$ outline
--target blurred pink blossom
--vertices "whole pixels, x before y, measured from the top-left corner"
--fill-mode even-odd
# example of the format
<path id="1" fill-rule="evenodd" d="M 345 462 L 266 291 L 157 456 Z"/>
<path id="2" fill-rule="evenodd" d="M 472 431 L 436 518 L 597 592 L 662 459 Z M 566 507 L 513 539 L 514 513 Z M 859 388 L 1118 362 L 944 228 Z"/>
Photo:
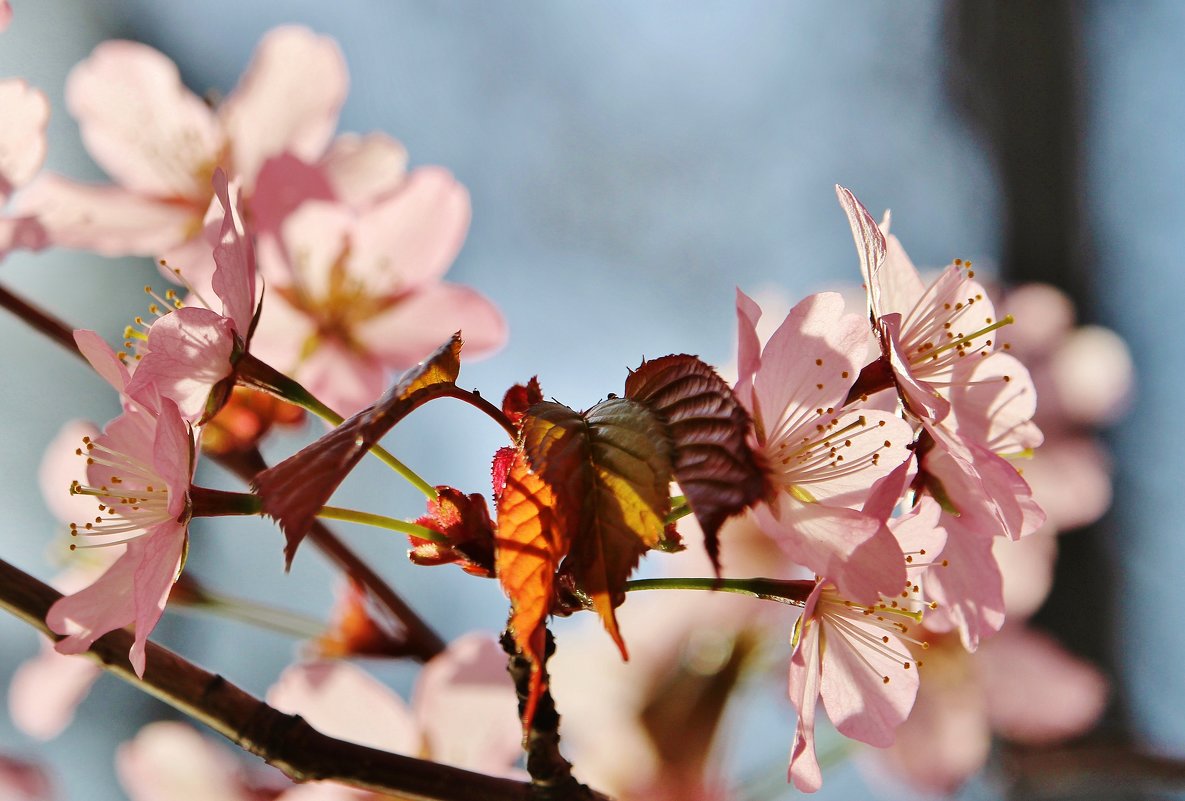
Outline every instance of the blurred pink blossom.
<path id="1" fill-rule="evenodd" d="M 50 110 L 48 101 L 44 94 L 20 79 L 0 79 L 0 106 L 4 111 L 0 118 L 0 209 L 6 204 L 14 191 L 29 182 L 40 169 L 46 154 L 46 131 Z M 40 249 L 47 244 L 45 233 L 40 222 L 32 215 L 19 213 L 14 216 L 0 216 L 0 260 L 10 251 L 18 248 L 32 250 Z M 0 32 L 11 17 L 11 8 L 5 2 L 0 5 Z"/>

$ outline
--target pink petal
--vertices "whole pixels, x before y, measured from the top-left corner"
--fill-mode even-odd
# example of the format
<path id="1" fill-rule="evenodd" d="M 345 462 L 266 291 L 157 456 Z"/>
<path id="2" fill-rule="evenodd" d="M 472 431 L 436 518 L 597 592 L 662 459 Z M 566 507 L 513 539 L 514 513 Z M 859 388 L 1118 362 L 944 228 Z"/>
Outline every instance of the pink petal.
<path id="1" fill-rule="evenodd" d="M 1076 314 L 1073 302 L 1065 293 L 1055 287 L 1046 284 L 1030 283 L 1009 290 L 1002 305 L 1015 317 L 1016 323 L 1007 329 L 1007 338 L 1015 349 L 1022 353 L 1026 361 L 1037 357 L 1046 355 L 1066 338 L 1074 327 Z"/>
<path id="2" fill-rule="evenodd" d="M 980 678 L 989 701 L 988 712 L 994 729 L 1008 739 L 1032 745 L 1048 745 L 1085 733 L 1096 723 L 1104 709 L 1108 693 L 1108 682 L 1094 666 L 1064 651 L 1050 636 L 1030 629 L 1010 627 L 983 647 L 977 655 Z"/>
<path id="3" fill-rule="evenodd" d="M 345 417 L 350 416 L 376 401 L 386 388 L 386 370 L 383 364 L 373 357 L 342 346 L 333 341 L 321 343 L 297 368 L 296 376 L 309 391 L 336 412 Z"/>
<path id="4" fill-rule="evenodd" d="M 282 26 L 268 32 L 257 47 L 251 63 L 219 112 L 232 143 L 235 172 L 243 178 L 245 191 L 253 190 L 257 174 L 267 159 L 286 151 L 310 163 L 321 156 L 332 137 L 347 90 L 348 78 L 345 62 L 336 42 L 302 27 Z"/>
<path id="5" fill-rule="evenodd" d="M 843 596 L 862 603 L 874 603 L 881 595 L 896 596 L 906 582 L 904 557 L 894 537 L 884 523 L 857 511 L 842 507 L 832 507 L 819 503 L 805 503 L 782 491 L 773 504 L 758 506 L 754 512 L 759 525 L 777 542 L 794 562 L 803 565 L 836 584 Z"/>
<path id="6" fill-rule="evenodd" d="M 73 719 L 76 707 L 86 696 L 103 670 L 90 660 L 79 656 L 67 656 L 56 652 L 48 642 L 43 642 L 43 646 L 38 656 L 21 664 L 13 675 L 9 688 L 9 709 L 13 722 L 19 730 L 39 740 L 50 740 L 63 731 Z"/>
<path id="7" fill-rule="evenodd" d="M 906 662 L 896 660 L 884 651 L 891 649 L 912 661 L 909 650 L 899 638 L 886 633 L 885 628 L 861 619 L 846 618 L 842 628 L 825 618 L 823 622 L 825 642 L 822 659 L 820 694 L 830 719 L 839 731 L 846 736 L 874 746 L 883 747 L 892 744 L 896 728 L 908 717 L 917 693 L 919 680 L 917 667 L 903 668 Z M 886 636 L 889 643 L 881 643 Z"/>
<path id="8" fill-rule="evenodd" d="M 289 153 L 283 153 L 267 160 L 260 169 L 250 201 L 253 228 L 257 235 L 280 236 L 285 219 L 303 204 L 312 201 L 334 202 L 338 197 L 324 166 L 308 164 Z"/>
<path id="9" fill-rule="evenodd" d="M 76 452 L 82 445 L 83 437 L 99 437 L 99 431 L 92 423 L 81 421 L 71 421 L 64 425 L 47 448 L 40 465 L 38 477 L 44 500 L 55 518 L 65 524 L 92 517 L 95 512 L 95 498 L 72 494 L 69 489 L 75 480 L 81 481 L 85 479 L 85 459 Z"/>
<path id="10" fill-rule="evenodd" d="M 961 438 L 975 441 L 1000 454 L 1018 454 L 1040 446 L 1043 440 L 1042 432 L 1031 422 L 1037 408 L 1036 390 L 1029 372 L 1020 361 L 1007 353 L 997 352 L 985 358 L 976 358 L 966 369 L 955 369 L 950 394 L 953 419 L 946 422 Z"/>
<path id="11" fill-rule="evenodd" d="M 764 347 L 758 373 L 754 381 L 754 417 L 762 422 L 767 443 L 777 440 L 785 433 L 798 429 L 808 417 L 817 416 L 816 409 L 840 408 L 863 363 L 867 344 L 866 325 L 857 315 L 845 315 L 842 297 L 837 293 L 820 293 L 808 297 L 795 306 Z"/>
<path id="12" fill-rule="evenodd" d="M 393 752 L 413 755 L 421 753 L 421 734 L 410 709 L 396 694 L 360 669 L 347 662 L 306 662 L 287 668 L 267 693 L 267 703 L 283 712 L 300 715 L 319 731 L 332 737 Z"/>
<path id="13" fill-rule="evenodd" d="M 13 188 L 24 185 L 36 174 L 44 160 L 46 151 L 45 133 L 50 111 L 48 100 L 42 92 L 29 86 L 23 79 L 0 80 L 0 108 L 5 109 L 0 119 L 0 207 L 6 202 Z M 0 5 L 0 31 L 4 24 L 4 7 Z"/>
<path id="14" fill-rule="evenodd" d="M 213 181 L 216 196 L 223 209 L 223 217 L 217 245 L 213 248 L 213 258 L 217 266 L 212 279 L 212 289 L 223 303 L 223 314 L 232 321 L 238 334 L 243 338 L 247 337 L 256 308 L 256 270 L 254 250 L 245 230 L 237 203 L 239 194 L 232 200 L 226 176 L 221 169 L 215 173 Z"/>
<path id="15" fill-rule="evenodd" d="M 120 746 L 116 758 L 116 768 L 121 783 L 133 801 L 249 801 L 254 797 L 240 779 L 238 764 L 229 752 L 217 746 L 187 725 L 170 722 L 158 722 L 144 726 L 133 740 Z"/>
<path id="16" fill-rule="evenodd" d="M 882 344 L 886 349 L 898 388 L 908 409 L 916 416 L 937 422 L 943 420 L 950 411 L 950 403 L 930 385 L 918 379 L 915 375 L 901 342 L 901 317 L 899 313 L 890 313 L 878 319 L 878 329 Z"/>
<path id="17" fill-rule="evenodd" d="M 0 32 L 4 32 L 8 27 L 12 20 L 13 14 L 11 6 L 8 0 L 0 0 Z"/>
<path id="18" fill-rule="evenodd" d="M 182 85 L 176 66 L 167 57 L 146 45 L 127 41 L 108 41 L 97 46 L 91 56 L 72 69 L 66 86 L 66 101 L 72 115 L 78 120 L 86 150 L 113 179 L 131 193 L 163 199 L 185 199 L 205 205 L 209 196 L 208 178 L 219 159 L 223 145 L 222 136 L 212 112 L 205 103 Z"/>
<path id="19" fill-rule="evenodd" d="M 121 395 L 125 393 L 131 377 L 126 365 L 121 361 L 113 349 L 95 332 L 78 328 L 74 333 L 74 340 L 83 356 L 97 373 Z"/>
<path id="20" fill-rule="evenodd" d="M 135 623 L 135 641 L 129 654 L 132 666 L 141 677 L 145 667 L 145 641 L 158 620 L 179 567 L 184 538 L 184 525 L 160 526 L 153 534 L 143 536 L 129 543 L 125 554 L 89 587 L 55 602 L 47 615 L 47 623 L 52 631 L 66 636 L 55 645 L 60 654 L 84 653 L 97 638 L 108 632 Z"/>
<path id="21" fill-rule="evenodd" d="M 336 137 L 320 164 L 338 199 L 354 208 L 362 209 L 389 195 L 400 187 L 406 176 L 407 153 L 402 144 L 383 133 L 372 133 L 364 136 L 345 134 Z"/>
<path id="22" fill-rule="evenodd" d="M 990 750 L 991 736 L 983 694 L 972 680 L 970 658 L 953 642 L 948 646 L 939 642 L 926 652 L 923 680 L 910 716 L 897 730 L 894 742 L 886 751 L 878 753 L 878 762 L 888 770 L 907 779 L 910 784 L 920 789 L 945 795 L 951 794 L 986 763 Z"/>
<path id="23" fill-rule="evenodd" d="M 207 204 L 171 202 L 141 196 L 117 187 L 87 186 L 50 174 L 42 174 L 22 192 L 17 201 L 17 210 L 37 217 L 54 245 L 94 251 L 106 256 L 138 255 L 147 256 L 164 252 L 188 240 L 199 227 Z"/>
<path id="24" fill-rule="evenodd" d="M 55 797 L 51 781 L 41 766 L 35 763 L 11 758 L 0 755 L 0 796 L 7 801 L 52 801 Z"/>
<path id="25" fill-rule="evenodd" d="M 506 670 L 507 655 L 491 635 L 472 633 L 453 641 L 445 651 L 426 664 L 418 676 L 412 696 L 412 705 L 432 759 L 489 774 L 504 774 L 520 759 L 522 733 L 517 711 L 517 701 L 513 684 Z"/>
<path id="26" fill-rule="evenodd" d="M 470 360 L 492 354 L 506 344 L 507 330 L 505 319 L 494 304 L 484 296 L 467 286 L 449 283 L 437 283 L 413 293 L 382 313 L 358 326 L 354 336 L 370 352 L 392 370 L 407 370 L 429 355 L 455 332 L 461 331 L 466 359 Z"/>
<path id="27" fill-rule="evenodd" d="M 808 599 L 799 622 L 798 642 L 791 658 L 788 681 L 789 697 L 798 714 L 795 736 L 790 760 L 788 778 L 801 792 L 816 792 L 822 785 L 822 778 L 814 747 L 814 730 L 816 709 L 821 687 L 821 642 L 820 625 L 813 615 L 823 585 L 820 581 Z"/>
<path id="28" fill-rule="evenodd" d="M 824 441 L 822 450 L 834 445 L 842 458 L 833 468 L 825 464 L 795 476 L 794 483 L 817 500 L 832 506 L 863 507 L 875 482 L 909 461 L 912 453 L 909 447 L 914 438 L 912 426 L 893 414 L 871 410 L 858 410 L 834 417 L 834 439 Z M 788 443 L 793 451 L 798 437 L 791 436 Z M 812 429 L 809 433 L 797 432 L 807 436 L 817 433 Z M 875 454 L 879 459 L 873 463 L 870 457 Z M 767 456 L 773 458 L 773 454 L 767 448 Z M 857 470 L 850 465 L 862 465 Z"/>
<path id="29" fill-rule="evenodd" d="M 756 302 L 737 288 L 736 293 L 736 301 L 738 324 L 738 381 L 734 391 L 743 405 L 750 410 L 754 409 L 752 393 L 753 378 L 760 366 L 760 356 L 761 344 L 757 334 L 757 326 L 763 312 Z"/>
<path id="30" fill-rule="evenodd" d="M 903 313 L 913 308 L 925 292 L 925 286 L 916 268 L 904 250 L 896 236 L 886 235 L 887 246 L 884 264 L 878 274 L 879 279 L 878 283 L 883 313 L 899 312 Z"/>
<path id="31" fill-rule="evenodd" d="M 957 628 L 965 648 L 975 652 L 981 639 L 999 630 L 1004 622 L 1005 612 L 1002 577 L 992 552 L 993 538 L 967 528 L 959 518 L 944 514 L 941 521 L 948 534 L 940 563 L 934 565 L 925 573 L 924 584 L 927 596 L 937 602 L 939 608 L 926 614 L 926 626 L 936 631 L 945 631 Z"/>
<path id="32" fill-rule="evenodd" d="M 181 519 L 186 512 L 187 499 L 195 467 L 195 446 L 190 427 L 183 419 L 177 405 L 167 398 L 162 400 L 153 444 L 154 456 L 152 464 L 156 474 L 166 482 L 169 498 L 168 513 L 176 519 Z"/>
<path id="33" fill-rule="evenodd" d="M 1111 459 L 1101 444 L 1084 437 L 1068 437 L 1046 442 L 1023 467 L 1025 479 L 1032 489 L 1034 498 L 1047 514 L 1049 523 L 1061 532 L 1089 524 L 1099 519 L 1110 507 L 1112 498 Z"/>
<path id="34" fill-rule="evenodd" d="M 186 420 L 197 422 L 204 415 L 208 398 L 213 387 L 232 373 L 230 357 L 234 347 L 234 325 L 231 320 L 207 309 L 186 306 L 159 319 L 150 328 L 148 338 L 148 352 L 139 363 L 127 389 L 127 394 L 134 398 L 144 398 L 148 389 L 175 402 Z"/>
<path id="35" fill-rule="evenodd" d="M 864 207 L 851 191 L 836 184 L 836 192 L 841 206 L 847 215 L 860 261 L 861 275 L 868 292 L 870 313 L 874 320 L 882 316 L 879 273 L 883 265 L 886 253 L 886 240 L 879 227 Z M 899 311 L 894 308 L 887 311 Z"/>
<path id="36" fill-rule="evenodd" d="M 361 282 L 371 294 L 393 296 L 430 285 L 441 278 L 452 264 L 464 241 L 470 220 L 469 193 L 448 171 L 434 167 L 423 167 L 413 171 L 397 194 L 374 206 L 359 218 L 349 259 L 349 271 L 352 278 Z"/>
<path id="37" fill-rule="evenodd" d="M 1002 575 L 1004 607 L 1010 620 L 1022 620 L 1034 614 L 1047 597 L 1052 585 L 1054 568 L 1058 550 L 1057 537 L 1051 532 L 1043 530 L 1015 541 L 999 537 L 993 539 L 992 552 Z"/>
<path id="38" fill-rule="evenodd" d="M 292 372 L 299 363 L 309 339 L 317 334 L 313 319 L 303 312 L 293 308 L 275 289 L 275 284 L 270 284 L 272 290 L 270 294 L 265 291 L 259 320 L 252 338 L 250 352 L 259 359 L 285 372 Z M 264 253 L 270 248 L 260 247 L 260 264 L 265 262 Z M 264 246 L 268 244 L 271 238 L 263 240 Z"/>
<path id="39" fill-rule="evenodd" d="M 1126 344 L 1115 332 L 1097 326 L 1084 326 L 1074 330 L 1050 360 L 1049 370 L 1061 404 L 1070 419 L 1081 424 L 1095 426 L 1114 421 L 1126 410 L 1135 378 L 1133 362 Z"/>
<path id="40" fill-rule="evenodd" d="M 314 299 L 326 298 L 335 284 L 341 280 L 340 265 L 343 256 L 351 246 L 354 233 L 355 215 L 343 205 L 331 202 L 311 201 L 303 204 L 286 218 L 282 226 L 283 253 L 271 247 L 260 250 L 261 265 L 265 278 L 275 287 L 292 287 Z M 275 259 L 278 254 L 283 260 Z"/>

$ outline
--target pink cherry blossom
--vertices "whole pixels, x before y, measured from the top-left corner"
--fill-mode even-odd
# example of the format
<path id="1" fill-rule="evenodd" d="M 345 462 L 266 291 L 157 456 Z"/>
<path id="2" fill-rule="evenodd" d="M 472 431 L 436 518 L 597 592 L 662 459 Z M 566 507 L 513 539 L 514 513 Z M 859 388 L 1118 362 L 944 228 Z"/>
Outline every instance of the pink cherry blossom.
<path id="1" fill-rule="evenodd" d="M 14 190 L 28 183 L 42 166 L 46 152 L 46 127 L 48 123 L 50 107 L 44 94 L 20 79 L 0 79 L 0 108 L 5 109 L 0 119 L 0 208 L 6 204 Z M 18 249 L 36 250 L 46 246 L 46 236 L 40 222 L 32 215 L 0 216 L 0 260 L 9 250 Z M 4 14 L 12 15 L 6 4 L 0 6 L 0 31 L 7 22 Z"/>
<path id="2" fill-rule="evenodd" d="M 895 594 L 906 581 L 900 550 L 883 520 L 860 511 L 873 483 L 909 458 L 913 432 L 909 425 L 885 411 L 843 408 L 850 389 L 863 364 L 866 340 L 865 325 L 857 315 L 844 315 L 842 298 L 832 292 L 815 295 L 796 305 L 759 353 L 756 328 L 761 309 L 738 290 L 738 317 L 740 333 L 738 397 L 754 417 L 758 454 L 765 464 L 776 495 L 754 511 L 761 526 L 782 544 L 791 558 L 833 581 L 847 597 L 869 602 L 881 594 Z"/>
<path id="3" fill-rule="evenodd" d="M 50 629 L 65 636 L 56 646 L 60 654 L 84 653 L 100 635 L 133 624 L 136 638 L 128 656 L 138 676 L 145 670 L 145 641 L 162 614 L 167 597 L 180 568 L 187 537 L 190 487 L 194 468 L 194 443 L 191 431 L 173 400 L 159 398 L 159 412 L 138 404 L 127 404 L 124 413 L 108 424 L 101 435 L 86 442 L 87 483 L 75 483 L 73 492 L 97 498 L 99 515 L 93 520 L 72 526 L 72 532 L 87 548 L 126 543 L 126 552 L 93 584 L 54 603 L 46 617 Z"/>
<path id="4" fill-rule="evenodd" d="M 11 23 L 13 14 L 9 0 L 0 0 L 0 32 L 4 32 Z"/>
<path id="5" fill-rule="evenodd" d="M 360 211 L 338 203 L 307 201 L 285 219 L 279 237 L 265 236 L 260 245 L 260 268 L 269 286 L 269 296 L 260 318 L 252 351 L 261 359 L 295 376 L 308 390 L 345 416 L 372 402 L 385 388 L 389 373 L 414 366 L 457 330 L 463 331 L 467 353 L 483 355 L 501 346 L 506 336 L 504 319 L 490 301 L 470 288 L 440 281 L 463 243 L 470 216 L 468 193 L 449 173 L 432 167 L 412 171 L 398 192 Z"/>
<path id="6" fill-rule="evenodd" d="M 22 208 L 41 217 L 56 244 L 93 250 L 109 255 L 166 255 L 173 266 L 185 269 L 186 244 L 200 237 L 203 219 L 212 200 L 210 178 L 219 166 L 241 182 L 248 200 L 266 159 L 288 152 L 307 160 L 317 160 L 329 146 L 349 81 L 342 56 L 334 41 L 297 26 L 272 29 L 261 41 L 238 86 L 216 111 L 182 85 L 176 66 L 157 50 L 131 41 L 105 41 L 70 73 L 66 90 L 68 108 L 79 123 L 86 149 L 117 183 L 111 186 L 88 186 L 56 176 L 44 176 L 22 197 Z"/>
<path id="7" fill-rule="evenodd" d="M 788 777 L 801 791 L 813 792 L 821 787 L 821 775 L 814 749 L 814 724 L 817 702 L 821 698 L 828 715 L 838 731 L 848 737 L 882 748 L 893 743 L 895 729 L 909 716 L 918 688 L 921 663 L 910 648 L 927 649 L 919 623 L 931 608 L 919 579 L 944 549 L 948 533 L 938 525 L 940 506 L 924 497 L 913 508 L 890 523 L 910 574 L 904 591 L 867 606 L 844 599 L 828 581 L 819 581 L 810 595 L 795 630 L 789 675 L 789 696 L 799 715 Z M 880 482 L 869 502 L 877 507 L 892 502 L 908 471 L 903 465 Z"/>
<path id="8" fill-rule="evenodd" d="M 885 234 L 850 191 L 837 185 L 836 193 L 849 220 L 860 260 L 873 330 L 889 363 L 906 406 L 916 417 L 938 423 L 951 411 L 947 393 L 955 367 L 968 357 L 993 351 L 993 332 L 1012 319 L 999 320 L 985 290 L 975 279 L 970 264 L 957 260 L 927 287 L 896 238 Z"/>
<path id="9" fill-rule="evenodd" d="M 43 768 L 34 762 L 16 759 L 5 755 L 0 755 L 0 797 L 8 801 L 52 801 L 55 797 L 51 781 Z"/>

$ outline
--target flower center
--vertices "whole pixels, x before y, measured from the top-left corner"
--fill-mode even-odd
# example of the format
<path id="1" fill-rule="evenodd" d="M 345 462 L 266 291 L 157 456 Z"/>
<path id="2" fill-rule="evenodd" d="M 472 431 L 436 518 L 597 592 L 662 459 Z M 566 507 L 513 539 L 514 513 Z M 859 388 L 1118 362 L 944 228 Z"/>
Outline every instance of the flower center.
<path id="1" fill-rule="evenodd" d="M 70 523 L 71 537 L 87 537 L 86 544 L 71 543 L 70 549 L 104 547 L 128 542 L 146 533 L 150 527 L 171 519 L 168 509 L 169 494 L 167 488 L 153 468 L 134 456 L 110 448 L 102 442 L 83 437 L 83 447 L 76 450 L 76 455 L 85 456 L 88 467 L 98 466 L 110 468 L 108 480 L 96 486 L 74 481 L 70 488 L 71 495 L 91 496 L 98 500 L 98 515 L 92 520 L 82 523 Z M 87 470 L 93 476 L 95 471 Z"/>

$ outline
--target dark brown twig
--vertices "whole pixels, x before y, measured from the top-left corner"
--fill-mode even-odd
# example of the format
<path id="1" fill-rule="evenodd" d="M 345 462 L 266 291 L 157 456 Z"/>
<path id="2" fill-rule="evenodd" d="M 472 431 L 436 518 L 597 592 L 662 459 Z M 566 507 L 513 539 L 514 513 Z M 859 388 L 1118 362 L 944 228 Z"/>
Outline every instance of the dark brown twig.
<path id="1" fill-rule="evenodd" d="M 222 734 L 242 748 L 257 755 L 296 781 L 332 780 L 372 791 L 390 793 L 418 801 L 526 801 L 532 797 L 530 785 L 344 742 L 319 733 L 298 716 L 281 713 L 227 681 L 196 666 L 176 654 L 149 641 L 147 649 L 147 668 L 143 679 L 137 678 L 126 658 L 134 637 L 128 630 L 117 630 L 98 639 L 87 654 L 108 671 Z M 44 621 L 50 606 L 62 596 L 50 587 L 0 559 L 0 607 L 53 638 Z"/>

